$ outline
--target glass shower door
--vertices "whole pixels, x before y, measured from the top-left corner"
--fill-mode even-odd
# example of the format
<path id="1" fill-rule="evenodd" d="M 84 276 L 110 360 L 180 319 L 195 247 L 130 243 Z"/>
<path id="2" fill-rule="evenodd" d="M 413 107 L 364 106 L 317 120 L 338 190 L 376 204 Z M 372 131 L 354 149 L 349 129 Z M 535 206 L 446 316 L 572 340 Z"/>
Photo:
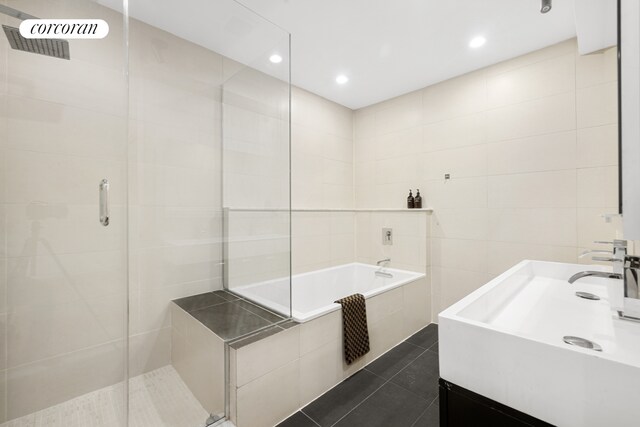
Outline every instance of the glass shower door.
<path id="1" fill-rule="evenodd" d="M 84 426 L 126 426 L 127 276 L 127 93 L 123 15 L 89 0 L 48 0 L 16 1 L 0 1 L 0 20 L 4 28 L 0 35 L 0 426 Z M 109 23 L 110 31 L 106 38 L 98 40 L 70 40 L 36 46 L 21 39 L 17 30 L 22 20 L 31 17 L 58 19 L 87 18 L 102 19 Z"/>

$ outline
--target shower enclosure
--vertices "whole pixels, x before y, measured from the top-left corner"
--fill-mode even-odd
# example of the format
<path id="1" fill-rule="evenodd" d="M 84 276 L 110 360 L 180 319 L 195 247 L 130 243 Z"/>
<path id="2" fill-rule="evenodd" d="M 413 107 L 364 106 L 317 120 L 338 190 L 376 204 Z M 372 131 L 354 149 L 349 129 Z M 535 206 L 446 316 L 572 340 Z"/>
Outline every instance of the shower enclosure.
<path id="1" fill-rule="evenodd" d="M 202 426 L 225 415 L 228 397 L 227 360 L 207 358 L 211 340 L 219 340 L 221 347 L 289 318 L 291 310 L 290 269 L 289 112 L 289 34 L 232 0 L 193 0 L 182 2 L 163 0 L 0 0 L 0 23 L 6 27 L 0 41 L 0 426 Z M 109 24 L 109 34 L 103 39 L 46 40 L 31 48 L 17 33 L 21 20 L 33 17 L 51 19 L 102 19 Z M 283 282 L 277 297 L 283 308 L 266 316 L 257 301 L 236 298 L 235 289 L 275 278 Z M 195 301 L 232 300 L 192 308 L 210 310 L 207 318 L 185 311 L 200 327 L 186 331 L 173 314 L 177 301 L 190 297 Z M 208 317 L 217 319 L 226 331 L 222 335 Z"/>

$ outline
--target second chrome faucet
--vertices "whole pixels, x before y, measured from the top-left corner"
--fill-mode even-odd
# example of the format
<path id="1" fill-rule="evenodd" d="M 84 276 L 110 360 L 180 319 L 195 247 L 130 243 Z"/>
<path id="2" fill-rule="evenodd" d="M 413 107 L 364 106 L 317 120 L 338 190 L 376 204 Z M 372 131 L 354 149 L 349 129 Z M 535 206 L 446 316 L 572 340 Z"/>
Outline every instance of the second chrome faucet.
<path id="1" fill-rule="evenodd" d="M 593 243 L 602 244 L 609 244 L 613 245 L 613 251 L 595 250 L 584 251 L 580 256 L 580 258 L 594 254 L 609 254 L 612 256 L 606 257 L 595 256 L 591 258 L 596 261 L 612 262 L 613 264 L 612 272 L 592 271 L 587 271 L 576 273 L 569 279 L 569 283 L 573 283 L 578 280 L 584 277 L 598 277 L 618 279 L 622 279 L 623 275 L 624 261 L 627 254 L 627 242 L 624 240 L 615 240 L 612 242 L 597 241 Z"/>
<path id="2" fill-rule="evenodd" d="M 577 273 L 568 279 L 569 283 L 573 283 L 582 278 L 587 277 L 599 277 L 617 279 L 622 280 L 622 305 L 616 309 L 620 319 L 636 321 L 640 322 L 640 257 L 627 255 L 627 242 L 622 240 L 615 240 L 612 242 L 595 242 L 598 243 L 608 243 L 613 244 L 612 257 L 593 257 L 594 260 L 603 261 L 608 261 L 613 263 L 613 272 L 593 271 L 586 271 Z M 587 251 L 582 256 L 588 255 L 592 253 L 603 253 L 603 251 Z"/>

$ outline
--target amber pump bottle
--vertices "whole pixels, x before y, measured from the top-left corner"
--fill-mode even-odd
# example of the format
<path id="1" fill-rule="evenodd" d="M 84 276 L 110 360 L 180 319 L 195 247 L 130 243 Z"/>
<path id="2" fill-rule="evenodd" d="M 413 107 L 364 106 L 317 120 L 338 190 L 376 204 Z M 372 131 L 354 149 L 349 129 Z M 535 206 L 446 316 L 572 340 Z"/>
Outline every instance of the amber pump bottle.
<path id="1" fill-rule="evenodd" d="M 423 208 L 422 207 L 422 197 L 421 197 L 419 189 L 416 190 L 416 195 L 414 199 L 414 208 L 419 209 Z"/>
<path id="2" fill-rule="evenodd" d="M 407 208 L 411 209 L 414 208 L 414 202 L 415 204 L 414 198 L 412 194 L 412 192 L 410 189 L 409 195 L 407 199 Z"/>

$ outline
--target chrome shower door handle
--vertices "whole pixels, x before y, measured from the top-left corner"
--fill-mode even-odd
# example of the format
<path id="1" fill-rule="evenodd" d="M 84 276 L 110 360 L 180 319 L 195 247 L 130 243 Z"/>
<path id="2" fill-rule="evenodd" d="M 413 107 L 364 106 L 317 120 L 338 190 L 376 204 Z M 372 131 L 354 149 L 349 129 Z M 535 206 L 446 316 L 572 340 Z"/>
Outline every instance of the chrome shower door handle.
<path id="1" fill-rule="evenodd" d="M 108 226 L 110 221 L 109 210 L 109 182 L 107 179 L 103 179 L 99 185 L 99 219 L 100 223 L 104 226 Z"/>

